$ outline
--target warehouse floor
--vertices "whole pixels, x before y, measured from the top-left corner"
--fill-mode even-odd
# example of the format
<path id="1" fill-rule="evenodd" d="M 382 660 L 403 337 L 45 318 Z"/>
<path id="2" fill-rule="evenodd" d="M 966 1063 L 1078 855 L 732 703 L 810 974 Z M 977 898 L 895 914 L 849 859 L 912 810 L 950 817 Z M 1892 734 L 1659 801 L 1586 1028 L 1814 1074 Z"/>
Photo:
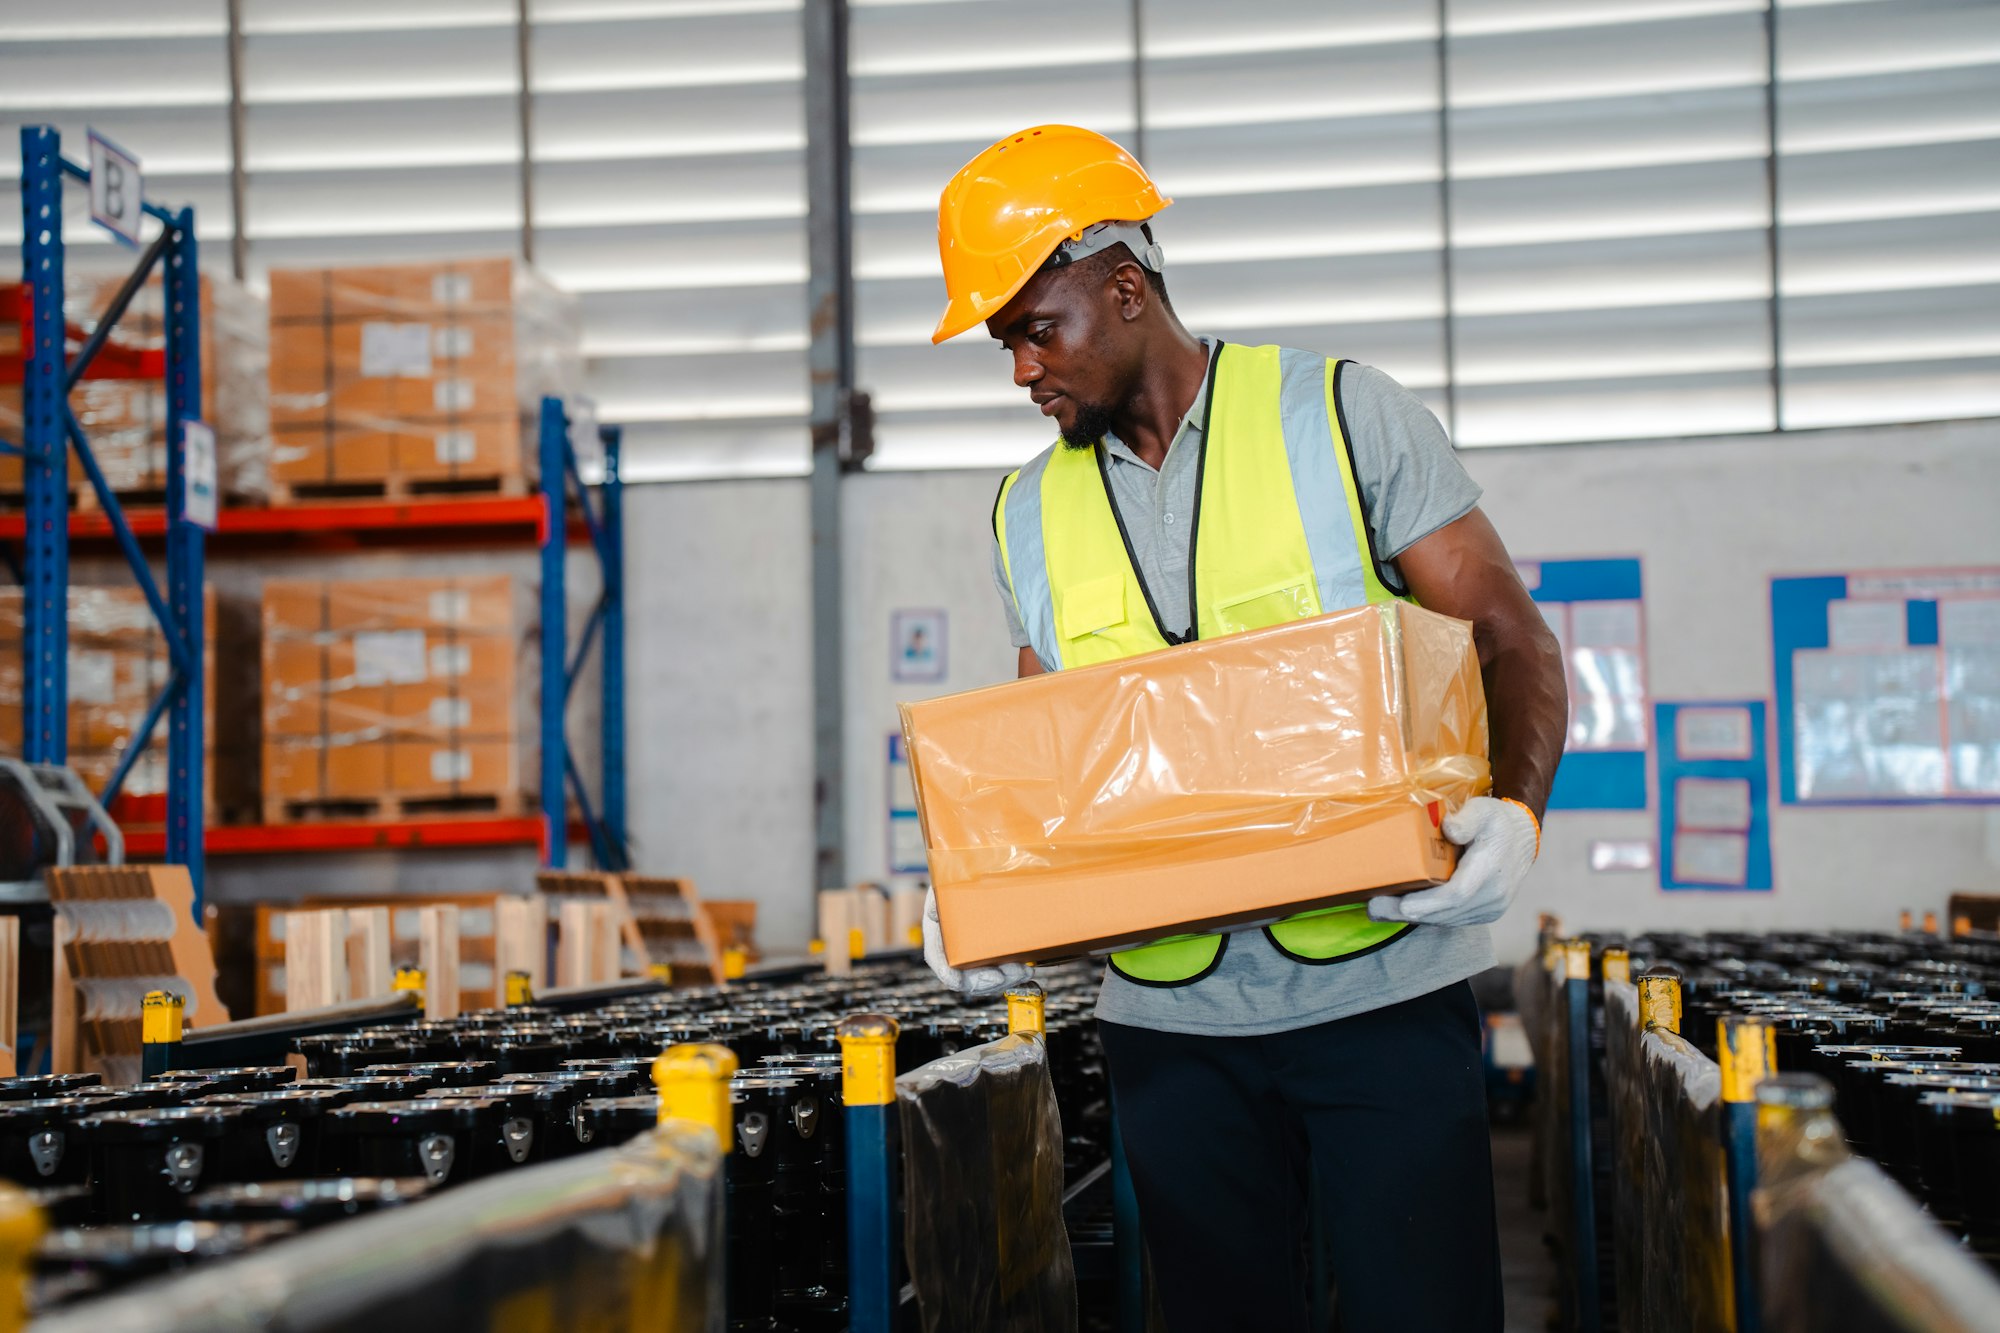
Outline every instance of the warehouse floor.
<path id="1" fill-rule="evenodd" d="M 1543 1333 L 1551 1327 L 1555 1277 L 1554 1267 L 1544 1240 L 1544 1217 L 1529 1207 L 1529 1177 L 1533 1132 L 1527 1125 L 1495 1127 L 1492 1138 L 1498 1224 L 1503 1275 L 1507 1333 Z"/>

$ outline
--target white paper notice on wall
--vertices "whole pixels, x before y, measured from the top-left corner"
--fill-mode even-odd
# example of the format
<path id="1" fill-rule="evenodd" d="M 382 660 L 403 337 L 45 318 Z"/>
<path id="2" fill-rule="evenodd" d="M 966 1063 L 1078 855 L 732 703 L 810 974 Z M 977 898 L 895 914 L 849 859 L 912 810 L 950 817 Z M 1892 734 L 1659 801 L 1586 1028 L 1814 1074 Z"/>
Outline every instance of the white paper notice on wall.
<path id="1" fill-rule="evenodd" d="M 1682 884 L 1710 884 L 1718 886 L 1742 886 L 1747 880 L 1748 856 L 1748 839 L 1746 835 L 1729 833 L 1686 832 L 1673 835 L 1673 879 Z"/>
<path id="2" fill-rule="evenodd" d="M 1828 604 L 1828 639 L 1830 647 L 1841 650 L 1901 649 L 1907 646 L 1907 611 L 1905 602 L 1884 600 L 1840 600 Z"/>
<path id="3" fill-rule="evenodd" d="M 1576 648 L 1615 649 L 1638 649 L 1641 644 L 1641 617 L 1639 601 L 1577 601 L 1570 605 L 1570 642 Z"/>
<path id="4" fill-rule="evenodd" d="M 1675 783 L 1676 823 L 1679 828 L 1699 830 L 1748 832 L 1752 819 L 1752 800 L 1751 785 L 1748 779 L 1718 779 L 1695 777 L 1681 777 Z"/>
<path id="5" fill-rule="evenodd" d="M 2000 597 L 1992 598 L 1967 598 L 1943 600 L 1939 604 L 1940 643 L 1949 648 L 2000 647 Z"/>
<path id="6" fill-rule="evenodd" d="M 67 660 L 68 701 L 73 704 L 110 705 L 116 701 L 115 655 L 110 652 L 71 648 Z"/>
<path id="7" fill-rule="evenodd" d="M 428 377 L 432 372 L 431 349 L 431 325 L 424 323 L 369 321 L 361 326 L 361 374 L 365 377 Z"/>
<path id="8" fill-rule="evenodd" d="M 1589 848 L 1589 862 L 1591 870 L 1599 873 L 1652 871 L 1656 861 L 1654 843 L 1645 839 L 1593 840 Z"/>
<path id="9" fill-rule="evenodd" d="M 471 755 L 465 751 L 441 749 L 431 753 L 430 760 L 430 770 L 433 781 L 444 782 L 456 782 L 468 780 L 472 777 Z"/>
<path id="10" fill-rule="evenodd" d="M 426 681 L 426 635 L 420 630 L 359 632 L 354 636 L 355 678 L 358 685 L 415 684 Z"/>
<path id="11" fill-rule="evenodd" d="M 1716 760 L 1749 760 L 1753 754 L 1752 716 L 1750 710 L 1738 707 L 1684 707 L 1677 712 L 1675 723 L 1675 754 L 1682 761 Z"/>

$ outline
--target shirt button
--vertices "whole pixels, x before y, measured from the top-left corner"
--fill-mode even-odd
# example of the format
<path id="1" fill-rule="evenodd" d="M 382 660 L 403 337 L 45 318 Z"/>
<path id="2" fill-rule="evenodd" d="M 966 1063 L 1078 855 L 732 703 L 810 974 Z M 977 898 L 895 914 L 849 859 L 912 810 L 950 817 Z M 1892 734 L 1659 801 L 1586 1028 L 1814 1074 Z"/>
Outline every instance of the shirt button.
<path id="1" fill-rule="evenodd" d="M 1166 513 L 1164 516 L 1164 520 L 1165 524 L 1170 525 L 1175 522 L 1175 516 L 1171 513 Z"/>

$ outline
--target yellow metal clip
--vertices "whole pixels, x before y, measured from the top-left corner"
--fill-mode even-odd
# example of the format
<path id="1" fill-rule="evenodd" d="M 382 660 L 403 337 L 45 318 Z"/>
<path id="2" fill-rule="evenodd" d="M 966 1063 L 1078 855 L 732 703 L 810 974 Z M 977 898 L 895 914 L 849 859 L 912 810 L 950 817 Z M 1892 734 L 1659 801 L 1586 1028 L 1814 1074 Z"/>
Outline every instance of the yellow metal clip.
<path id="1" fill-rule="evenodd" d="M 531 974 L 523 970 L 510 970 L 506 975 L 505 1006 L 510 1007 L 530 1006 L 533 1002 Z M 421 980 L 416 988 L 421 992 Z"/>
<path id="2" fill-rule="evenodd" d="M 672 964 L 664 962 L 648 963 L 647 972 L 648 977 L 664 986 L 672 986 Z"/>
<path id="3" fill-rule="evenodd" d="M 184 998 L 178 995 L 156 990 L 146 993 L 142 1003 L 142 1041 L 149 1045 L 174 1044 L 182 1041 L 184 1030 Z"/>
<path id="4" fill-rule="evenodd" d="M 1660 973 L 1643 974 L 1638 980 L 1640 1025 L 1642 1030 L 1661 1029 L 1678 1035 L 1682 1020 L 1682 999 L 1679 979 L 1671 974 Z"/>
<path id="5" fill-rule="evenodd" d="M 1603 980 L 1608 983 L 1613 981 L 1629 984 L 1631 980 L 1629 951 L 1621 948 L 1607 948 L 1602 955 L 1602 966 Z"/>
<path id="6" fill-rule="evenodd" d="M 1722 1079 L 1722 1096 L 1726 1103 L 1747 1103 L 1756 1100 L 1756 1086 L 1775 1071 L 1775 1031 L 1769 1024 L 1757 1019 L 1732 1019 L 1718 1018 L 1718 1053 Z"/>
<path id="7" fill-rule="evenodd" d="M 1566 979 L 1589 979 L 1591 947 L 1588 941 L 1583 939 L 1571 939 L 1563 942 L 1565 973 Z"/>
<path id="8" fill-rule="evenodd" d="M 739 1066 L 736 1056 L 727 1047 L 712 1043 L 676 1045 L 667 1049 L 653 1064 L 653 1076 L 658 1094 L 658 1123 L 679 1119 L 707 1126 L 715 1132 L 722 1152 L 727 1154 L 734 1144 L 729 1082 Z"/>
<path id="9" fill-rule="evenodd" d="M 724 949 L 722 955 L 724 980 L 738 980 L 744 977 L 747 969 L 748 957 L 746 950 L 732 947 Z"/>
<path id="10" fill-rule="evenodd" d="M 409 967 L 399 967 L 392 982 L 392 992 L 412 992 L 421 997 L 425 989 L 425 973 L 421 968 Z"/>
<path id="11" fill-rule="evenodd" d="M 1044 987 L 1032 980 L 1027 980 L 1008 989 L 1005 994 L 1010 1035 L 1046 1036 Z"/>
<path id="12" fill-rule="evenodd" d="M 878 1013 L 861 1013 L 843 1019 L 837 1029 L 843 1060 L 843 1102 L 849 1106 L 889 1105 L 894 1101 L 895 1048 L 900 1029 L 896 1018 Z"/>
<path id="13" fill-rule="evenodd" d="M 47 1228 L 47 1218 L 26 1191 L 10 1183 L 0 1182 L 0 1333 L 11 1333 L 29 1326 L 28 1287 L 39 1243 Z"/>
<path id="14" fill-rule="evenodd" d="M 866 933 L 861 927 L 851 927 L 848 932 L 848 950 L 850 959 L 858 960 L 866 957 Z"/>

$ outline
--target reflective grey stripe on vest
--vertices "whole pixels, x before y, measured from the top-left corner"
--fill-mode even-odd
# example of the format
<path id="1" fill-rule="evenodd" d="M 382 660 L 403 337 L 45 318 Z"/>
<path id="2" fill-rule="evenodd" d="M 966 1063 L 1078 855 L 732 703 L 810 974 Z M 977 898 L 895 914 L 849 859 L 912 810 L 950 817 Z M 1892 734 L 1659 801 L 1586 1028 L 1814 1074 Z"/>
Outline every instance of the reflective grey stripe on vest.
<path id="1" fill-rule="evenodd" d="M 1328 420 L 1326 382 L 1328 360 L 1319 354 L 1286 348 L 1280 354 L 1281 382 L 1280 413 L 1294 489 L 1315 574 L 1323 613 L 1364 605 L 1367 599 L 1361 553 L 1366 547 L 1361 535 L 1355 531 L 1332 425 Z"/>
<path id="2" fill-rule="evenodd" d="M 1042 485 L 1049 454 L 1045 452 L 1021 469 L 1007 494 L 1004 510 L 1008 563 L 1017 611 L 1045 671 L 1057 671 L 1063 666 L 1059 658 L 1050 655 L 1058 652 L 1053 603 L 1044 551 Z"/>

